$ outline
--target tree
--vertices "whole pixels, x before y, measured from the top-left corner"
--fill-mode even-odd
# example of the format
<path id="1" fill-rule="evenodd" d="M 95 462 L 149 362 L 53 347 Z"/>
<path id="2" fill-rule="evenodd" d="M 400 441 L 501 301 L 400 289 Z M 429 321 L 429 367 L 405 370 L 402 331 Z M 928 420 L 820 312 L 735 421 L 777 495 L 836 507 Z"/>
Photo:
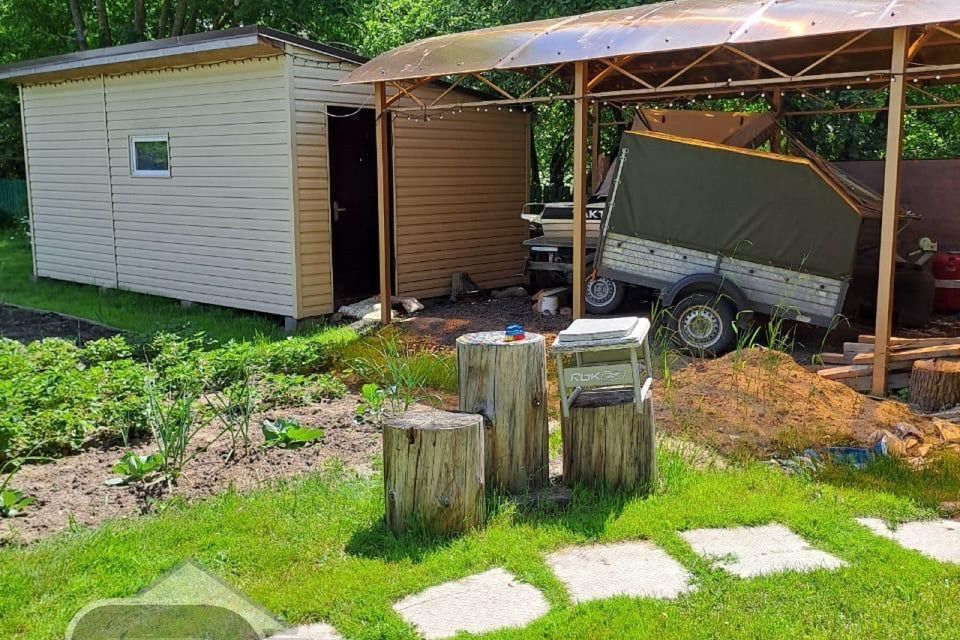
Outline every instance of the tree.
<path id="1" fill-rule="evenodd" d="M 105 47 L 112 46 L 112 40 L 108 14 L 106 6 L 106 0 L 95 0 L 99 31 L 99 42 L 101 47 Z"/>
<path id="2" fill-rule="evenodd" d="M 74 25 L 75 35 L 75 41 L 78 49 L 83 50 L 87 48 L 87 38 L 85 22 L 83 12 L 80 6 L 80 0 L 68 0 Z"/>

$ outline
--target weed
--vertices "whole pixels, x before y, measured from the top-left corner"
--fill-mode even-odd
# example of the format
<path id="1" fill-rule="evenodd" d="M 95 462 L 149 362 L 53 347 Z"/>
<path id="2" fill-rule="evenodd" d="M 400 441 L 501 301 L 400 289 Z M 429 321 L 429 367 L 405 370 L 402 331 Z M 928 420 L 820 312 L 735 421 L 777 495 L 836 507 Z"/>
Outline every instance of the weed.
<path id="1" fill-rule="evenodd" d="M 375 382 L 383 390 L 388 410 L 395 413 L 406 410 L 415 402 L 422 400 L 428 389 L 447 391 L 456 390 L 456 369 L 453 357 L 426 350 L 419 346 L 405 343 L 393 332 L 381 334 L 379 342 L 371 347 L 372 353 L 352 360 L 351 364 L 355 372 L 362 378 Z"/>
<path id="2" fill-rule="evenodd" d="M 361 391 L 361 398 L 356 410 L 356 418 L 360 421 L 368 420 L 378 425 L 382 420 L 386 395 L 384 390 L 374 383 L 367 383 L 362 386 Z"/>
<path id="3" fill-rule="evenodd" d="M 231 448 L 227 459 L 233 459 L 241 447 L 245 453 L 249 447 L 250 441 L 249 431 L 253 414 L 257 404 L 257 391 L 252 379 L 248 377 L 244 380 L 233 383 L 221 392 L 208 394 L 206 407 L 221 424 L 224 432 L 228 433 L 231 441 Z"/>
<path id="4" fill-rule="evenodd" d="M 334 376 L 328 374 L 290 375 L 266 373 L 260 378 L 259 389 L 264 406 L 269 407 L 279 406 L 288 407 L 304 406 L 326 400 L 339 399 L 346 395 L 347 389 L 346 385 Z"/>
<path id="5" fill-rule="evenodd" d="M 303 427 L 293 420 L 282 418 L 274 420 L 264 420 L 262 427 L 266 447 L 276 447 L 288 449 L 299 448 L 315 442 L 323 437 L 324 431 L 320 429 Z"/>
<path id="6" fill-rule="evenodd" d="M 189 389 L 181 388 L 171 392 L 161 389 L 152 381 L 147 386 L 147 399 L 148 403 L 147 418 L 154 441 L 158 449 L 157 453 L 162 461 L 161 470 L 169 485 L 173 484 L 187 462 L 195 456 L 198 452 L 188 453 L 189 445 L 201 428 L 197 421 L 194 406 L 199 394 Z"/>

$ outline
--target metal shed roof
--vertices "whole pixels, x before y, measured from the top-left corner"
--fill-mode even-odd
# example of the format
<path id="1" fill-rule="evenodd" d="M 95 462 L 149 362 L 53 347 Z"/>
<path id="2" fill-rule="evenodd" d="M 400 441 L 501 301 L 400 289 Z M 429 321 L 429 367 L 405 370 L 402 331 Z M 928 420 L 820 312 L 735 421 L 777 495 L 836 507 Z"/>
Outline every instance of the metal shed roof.
<path id="1" fill-rule="evenodd" d="M 283 45 L 289 44 L 355 64 L 363 64 L 368 59 L 348 51 L 261 26 L 249 26 L 214 32 L 209 32 L 84 51 L 15 63 L 0 67 L 0 80 L 13 80 L 22 83 L 54 81 L 95 75 L 114 68 L 126 72 L 165 68 L 198 61 L 209 62 L 278 54 Z"/>
<path id="2" fill-rule="evenodd" d="M 817 56 L 844 44 L 843 34 L 960 21 L 960 2 L 954 0 L 673 0 L 666 2 L 478 30 L 426 39 L 394 49 L 364 64 L 344 80 L 344 84 L 402 80 L 499 70 L 519 69 L 579 61 L 660 54 L 728 45 L 740 48 L 776 42 L 779 50 Z M 874 54 L 889 61 L 889 44 L 865 38 L 844 53 Z"/>

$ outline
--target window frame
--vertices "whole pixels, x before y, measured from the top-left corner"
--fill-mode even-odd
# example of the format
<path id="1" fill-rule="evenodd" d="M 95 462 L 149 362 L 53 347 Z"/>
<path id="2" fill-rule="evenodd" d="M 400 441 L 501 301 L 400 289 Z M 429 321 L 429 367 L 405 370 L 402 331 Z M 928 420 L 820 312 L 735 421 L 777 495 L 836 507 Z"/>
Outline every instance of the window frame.
<path id="1" fill-rule="evenodd" d="M 168 134 L 162 135 L 141 135 L 129 137 L 129 153 L 130 177 L 157 178 L 172 178 L 171 170 L 170 143 Z M 166 144 L 167 152 L 167 170 L 143 169 L 138 169 L 137 164 L 136 144 L 141 143 L 152 143 L 155 142 L 162 142 Z"/>

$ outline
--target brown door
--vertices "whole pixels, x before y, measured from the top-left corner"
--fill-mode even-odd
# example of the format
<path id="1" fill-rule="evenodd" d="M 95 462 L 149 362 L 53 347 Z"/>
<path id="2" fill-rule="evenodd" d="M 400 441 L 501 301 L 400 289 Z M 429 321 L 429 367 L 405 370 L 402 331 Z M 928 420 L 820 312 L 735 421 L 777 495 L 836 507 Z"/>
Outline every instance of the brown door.
<path id="1" fill-rule="evenodd" d="M 377 206 L 377 183 L 375 117 L 373 110 L 335 107 L 328 107 L 329 157 L 334 296 L 337 303 L 346 302 L 375 294 L 379 288 L 379 272 Z"/>

